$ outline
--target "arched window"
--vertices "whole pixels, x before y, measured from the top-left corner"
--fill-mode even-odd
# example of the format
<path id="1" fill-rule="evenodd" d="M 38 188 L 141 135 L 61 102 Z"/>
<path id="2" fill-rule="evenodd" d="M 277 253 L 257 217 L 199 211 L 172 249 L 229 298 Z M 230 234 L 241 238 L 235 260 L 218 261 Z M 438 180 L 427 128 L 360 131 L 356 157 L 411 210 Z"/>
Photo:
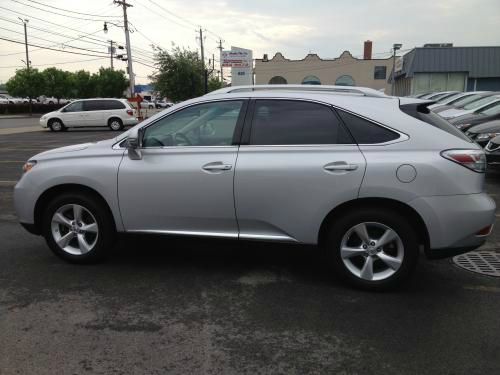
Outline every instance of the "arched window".
<path id="1" fill-rule="evenodd" d="M 320 80 L 317 76 L 312 75 L 308 75 L 310 76 L 306 76 L 302 81 L 302 84 L 317 85 L 321 85 L 321 81 Z"/>
<path id="2" fill-rule="evenodd" d="M 275 76 L 270 79 L 269 84 L 287 84 L 287 80 L 284 77 L 280 76 Z"/>
<path id="3" fill-rule="evenodd" d="M 356 85 L 354 79 L 349 75 L 342 75 L 335 81 L 335 85 L 342 86 L 354 86 Z"/>

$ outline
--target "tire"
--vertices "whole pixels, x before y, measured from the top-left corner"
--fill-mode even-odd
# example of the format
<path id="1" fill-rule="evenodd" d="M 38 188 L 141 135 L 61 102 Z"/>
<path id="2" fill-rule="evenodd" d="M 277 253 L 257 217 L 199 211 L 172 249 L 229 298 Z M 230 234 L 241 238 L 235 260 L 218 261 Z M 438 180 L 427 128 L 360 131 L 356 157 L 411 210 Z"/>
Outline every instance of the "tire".
<path id="1" fill-rule="evenodd" d="M 51 130 L 52 131 L 57 132 L 64 131 L 66 128 L 60 119 L 53 119 L 49 121 L 49 127 Z"/>
<path id="2" fill-rule="evenodd" d="M 416 266 L 419 253 L 419 246 L 416 232 L 404 216 L 385 208 L 366 208 L 351 212 L 337 220 L 328 229 L 327 239 L 324 244 L 326 253 L 336 275 L 356 287 L 369 290 L 386 290 L 401 286 L 412 274 Z M 384 234 L 389 241 L 380 247 L 379 242 Z M 365 237 L 365 241 L 362 241 L 361 237 Z M 368 229 L 364 232 L 363 227 Z M 367 239 L 365 233 L 369 234 Z"/>
<path id="3" fill-rule="evenodd" d="M 112 131 L 119 131 L 123 129 L 123 123 L 121 119 L 117 118 L 112 118 L 108 121 L 108 125 Z"/>
<path id="4" fill-rule="evenodd" d="M 153 109 L 155 108 L 151 105 L 150 104 L 149 109 Z"/>
<path id="5" fill-rule="evenodd" d="M 91 195 L 78 192 L 69 192 L 56 197 L 50 201 L 44 210 L 42 218 L 42 232 L 50 249 L 59 257 L 71 263 L 85 264 L 96 263 L 104 259 L 114 243 L 115 229 L 113 218 L 102 202 Z M 74 220 L 76 216 L 81 219 Z"/>

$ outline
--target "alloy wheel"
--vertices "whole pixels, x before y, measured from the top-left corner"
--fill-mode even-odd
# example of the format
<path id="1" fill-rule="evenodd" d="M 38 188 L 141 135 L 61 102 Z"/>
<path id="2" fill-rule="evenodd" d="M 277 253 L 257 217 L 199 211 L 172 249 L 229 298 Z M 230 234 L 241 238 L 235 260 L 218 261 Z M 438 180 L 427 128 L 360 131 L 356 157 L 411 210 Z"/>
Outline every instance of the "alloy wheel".
<path id="1" fill-rule="evenodd" d="M 362 222 L 349 229 L 343 237 L 341 242 L 340 253 L 342 261 L 345 266 L 354 276 L 367 281 L 379 281 L 387 279 L 396 273 L 402 265 L 404 256 L 404 246 L 402 241 L 396 231 L 384 224 L 376 222 Z"/>
<path id="2" fill-rule="evenodd" d="M 115 120 L 113 120 L 112 122 L 111 120 L 110 126 L 112 130 L 116 131 L 121 129 L 121 123 L 119 121 Z"/>
<path id="3" fill-rule="evenodd" d="M 51 221 L 51 230 L 53 238 L 57 245 L 65 252 L 72 255 L 82 255 L 91 251 L 96 245 L 98 237 L 98 225 L 96 220 L 92 213 L 83 206 L 76 204 L 66 204 L 58 209 L 54 214 Z"/>

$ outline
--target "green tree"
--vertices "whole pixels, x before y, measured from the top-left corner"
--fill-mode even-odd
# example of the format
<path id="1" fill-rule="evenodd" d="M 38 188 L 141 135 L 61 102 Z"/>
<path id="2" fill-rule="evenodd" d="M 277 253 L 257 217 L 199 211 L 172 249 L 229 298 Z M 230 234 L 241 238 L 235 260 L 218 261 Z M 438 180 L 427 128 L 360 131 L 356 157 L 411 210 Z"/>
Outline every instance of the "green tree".
<path id="1" fill-rule="evenodd" d="M 179 48 L 174 46 L 171 52 L 161 49 L 156 49 L 155 59 L 158 69 L 157 73 L 151 77 L 153 85 L 156 91 L 160 92 L 162 97 L 167 97 L 175 102 L 182 101 L 204 94 L 204 86 L 201 62 L 197 53 L 189 50 Z"/>
<path id="2" fill-rule="evenodd" d="M 223 87 L 223 85 L 219 78 L 214 76 L 211 76 L 208 80 L 208 92 L 214 91 L 219 89 Z"/>
<path id="3" fill-rule="evenodd" d="M 60 98 L 70 97 L 72 89 L 71 82 L 71 73 L 53 67 L 44 70 L 42 73 L 44 80 L 45 85 L 44 94 L 50 97 L 55 97 L 59 103 Z"/>
<path id="4" fill-rule="evenodd" d="M 73 98 L 91 98 L 97 96 L 97 79 L 91 75 L 88 71 L 82 70 L 72 73 L 70 78 L 71 82 L 72 91 L 71 96 Z"/>
<path id="5" fill-rule="evenodd" d="M 123 97 L 125 91 L 129 84 L 124 71 L 120 70 L 113 70 L 110 68 L 105 68 L 101 67 L 98 73 L 94 74 L 92 77 L 96 86 L 97 96 L 102 97 Z"/>
<path id="6" fill-rule="evenodd" d="M 43 94 L 45 84 L 43 74 L 36 69 L 31 68 L 29 71 L 26 69 L 22 69 L 16 70 L 15 75 L 8 80 L 5 86 L 10 95 L 20 97 L 28 97 L 35 98 Z"/>

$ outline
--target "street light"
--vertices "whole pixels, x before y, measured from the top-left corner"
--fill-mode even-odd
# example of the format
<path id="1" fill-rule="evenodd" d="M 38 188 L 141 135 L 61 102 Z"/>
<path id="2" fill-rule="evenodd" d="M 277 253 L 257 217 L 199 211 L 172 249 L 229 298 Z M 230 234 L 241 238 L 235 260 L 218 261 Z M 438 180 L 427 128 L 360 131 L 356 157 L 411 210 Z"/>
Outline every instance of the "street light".
<path id="1" fill-rule="evenodd" d="M 394 96 L 395 90 L 395 67 L 396 55 L 396 51 L 401 49 L 402 48 L 402 44 L 398 43 L 394 43 L 396 44 L 393 44 L 393 63 L 391 87 L 391 95 Z"/>

